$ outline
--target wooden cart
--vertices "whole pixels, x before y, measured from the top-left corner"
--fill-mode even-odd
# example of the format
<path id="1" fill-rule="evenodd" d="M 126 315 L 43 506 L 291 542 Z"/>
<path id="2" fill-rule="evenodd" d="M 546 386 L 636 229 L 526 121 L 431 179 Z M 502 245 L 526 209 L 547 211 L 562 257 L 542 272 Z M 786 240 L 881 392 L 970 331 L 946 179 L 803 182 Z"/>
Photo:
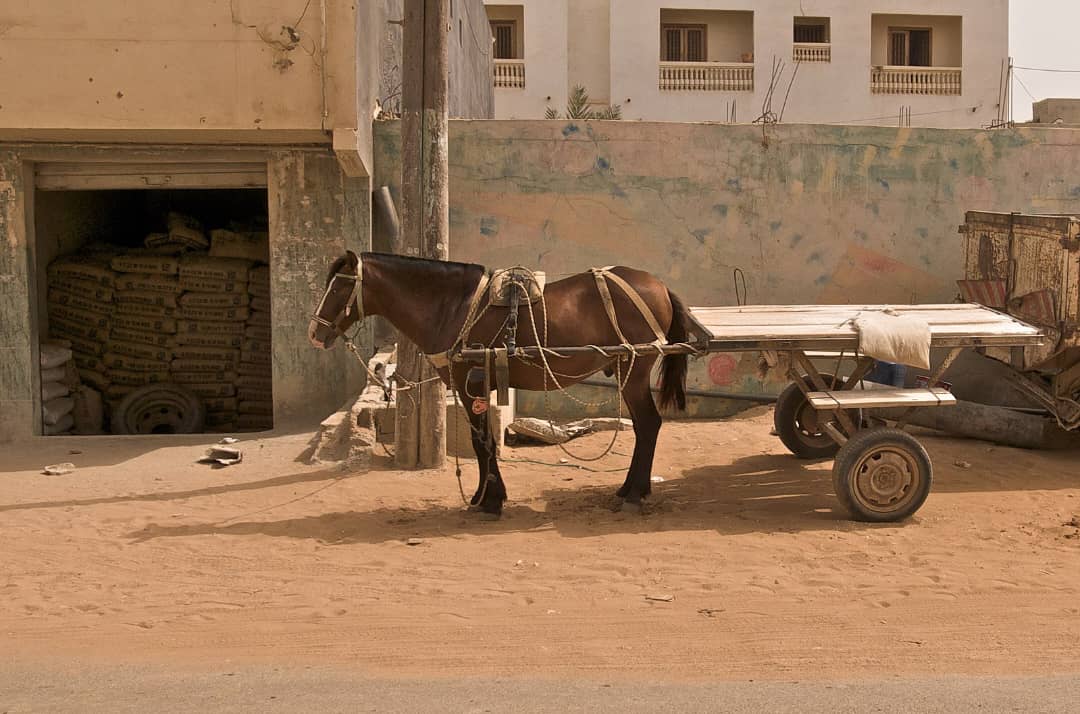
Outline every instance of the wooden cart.
<path id="1" fill-rule="evenodd" d="M 800 458 L 834 458 L 833 481 L 837 497 L 855 519 L 876 522 L 898 521 L 916 512 L 928 496 L 932 482 L 932 463 L 921 443 L 903 429 L 910 409 L 955 406 L 956 398 L 940 385 L 942 376 L 963 349 L 971 348 L 1023 348 L 1040 344 L 1041 331 L 1007 315 L 975 304 L 906 306 L 756 306 L 691 309 L 697 336 L 708 352 L 760 351 L 771 366 L 785 368 L 793 383 L 778 397 L 774 419 L 777 434 L 788 449 Z M 875 359 L 858 354 L 859 337 L 853 323 L 858 314 L 886 310 L 915 317 L 929 324 L 932 347 L 950 349 L 947 356 L 930 377 L 927 388 L 865 389 L 862 378 L 874 367 Z M 836 373 L 823 375 L 810 359 L 817 350 L 839 355 Z M 839 376 L 839 362 L 846 354 L 855 358 L 856 366 L 845 380 Z M 873 410 L 902 408 L 897 422 L 885 419 Z"/>

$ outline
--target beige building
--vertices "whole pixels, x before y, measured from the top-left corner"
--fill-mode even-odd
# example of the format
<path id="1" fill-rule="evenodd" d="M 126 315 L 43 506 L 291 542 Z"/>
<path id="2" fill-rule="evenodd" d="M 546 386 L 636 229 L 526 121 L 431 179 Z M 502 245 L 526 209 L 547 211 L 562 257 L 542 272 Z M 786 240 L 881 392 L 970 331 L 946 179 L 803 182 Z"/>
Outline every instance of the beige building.
<path id="1" fill-rule="evenodd" d="M 751 122 L 767 111 L 794 123 L 841 123 L 966 128 L 986 126 L 998 118 L 1004 64 L 1008 57 L 1008 0 L 875 0 L 855 3 L 848 0 L 690 0 L 674 3 L 657 0 L 521 0 L 515 3 L 486 0 L 495 56 L 494 80 L 497 118 L 542 118 L 547 107 L 564 108 L 569 87 L 584 85 L 595 103 L 620 105 L 624 120 Z M 773 82 L 774 64 L 783 63 L 783 73 Z"/>
<path id="2" fill-rule="evenodd" d="M 330 262 L 347 248 L 363 251 L 371 246 L 372 118 L 378 107 L 393 107 L 400 94 L 400 0 L 140 0 L 99 0 L 91 4 L 59 1 L 0 3 L 0 441 L 43 433 L 39 346 L 65 311 L 52 309 L 48 266 L 59 257 L 84 255 L 86 246 L 103 243 L 116 250 L 140 250 L 147 235 L 168 229 L 166 215 L 174 211 L 190 215 L 208 230 L 240 225 L 268 243 L 269 296 L 258 295 L 271 318 L 270 335 L 250 357 L 271 371 L 264 385 L 275 423 L 323 417 L 355 392 L 362 376 L 348 353 L 315 351 L 307 341 L 306 328 Z M 485 118 L 492 114 L 490 47 L 471 38 L 486 36 L 487 24 L 481 0 L 451 0 L 451 109 L 458 116 Z M 99 355 L 86 353 L 82 364 L 98 361 Z"/>

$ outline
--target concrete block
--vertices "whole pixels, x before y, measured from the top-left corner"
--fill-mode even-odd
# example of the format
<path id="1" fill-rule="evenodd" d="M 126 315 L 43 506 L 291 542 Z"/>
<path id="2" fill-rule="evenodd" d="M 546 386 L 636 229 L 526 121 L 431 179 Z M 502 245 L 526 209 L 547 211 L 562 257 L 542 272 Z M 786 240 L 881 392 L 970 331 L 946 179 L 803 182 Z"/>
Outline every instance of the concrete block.
<path id="1" fill-rule="evenodd" d="M 446 399 L 446 419 L 447 441 L 446 454 L 450 456 L 473 457 L 474 453 L 472 446 L 470 424 L 464 406 L 456 405 L 452 396 Z M 392 445 L 395 437 L 396 409 L 394 403 L 388 406 L 371 404 L 359 418 L 362 423 L 370 423 L 374 426 L 376 439 L 379 443 Z M 506 427 L 515 419 L 514 396 L 515 390 L 511 390 L 510 405 L 504 407 L 492 406 L 490 410 L 492 430 L 495 435 L 497 453 L 501 453 Z"/>

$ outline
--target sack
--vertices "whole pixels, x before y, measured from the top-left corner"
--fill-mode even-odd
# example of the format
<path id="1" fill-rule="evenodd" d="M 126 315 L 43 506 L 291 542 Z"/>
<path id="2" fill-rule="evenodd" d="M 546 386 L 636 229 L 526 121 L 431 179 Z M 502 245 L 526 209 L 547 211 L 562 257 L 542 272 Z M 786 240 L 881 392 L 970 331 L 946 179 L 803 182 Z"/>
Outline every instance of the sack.
<path id="1" fill-rule="evenodd" d="M 52 425 L 46 424 L 43 428 L 43 433 L 48 436 L 66 434 L 74 427 L 74 420 L 70 413 L 63 416 L 56 424 Z"/>
<path id="2" fill-rule="evenodd" d="M 236 420 L 236 429 L 246 431 L 267 431 L 273 429 L 273 416 L 246 414 L 240 414 Z"/>
<path id="3" fill-rule="evenodd" d="M 268 299 L 270 296 L 270 288 L 269 283 L 250 281 L 248 284 L 248 291 L 250 295 Z"/>
<path id="4" fill-rule="evenodd" d="M 222 413 L 231 412 L 234 417 L 237 410 L 238 400 L 234 397 L 211 397 L 203 400 L 203 404 L 207 412 L 218 413 Z"/>
<path id="5" fill-rule="evenodd" d="M 244 322 L 212 321 L 194 321 L 180 318 L 177 322 L 177 333 L 182 334 L 212 334 L 242 337 L 245 327 Z"/>
<path id="6" fill-rule="evenodd" d="M 928 323 L 915 317 L 900 315 L 890 310 L 880 312 L 862 312 L 854 321 L 854 326 L 859 335 L 859 349 L 862 354 L 879 360 L 926 369 L 930 368 L 931 333 Z"/>
<path id="7" fill-rule="evenodd" d="M 171 348 L 132 342 L 128 342 L 121 340 L 111 339 L 107 345 L 107 354 L 121 355 L 168 364 L 172 358 L 172 352 Z"/>
<path id="8" fill-rule="evenodd" d="M 235 367 L 236 371 L 241 377 L 248 376 L 263 378 L 271 378 L 271 365 L 267 364 L 258 364 L 250 362 L 241 362 Z"/>
<path id="9" fill-rule="evenodd" d="M 253 313 L 252 317 L 255 318 L 255 312 L 260 312 L 265 313 L 265 319 L 267 324 L 269 324 L 269 320 L 271 307 L 270 299 L 263 297 L 255 296 L 251 298 L 250 306 Z"/>
<path id="10" fill-rule="evenodd" d="M 142 291 L 157 292 L 175 295 L 182 291 L 178 280 L 175 276 L 135 273 L 129 273 L 118 276 L 116 283 L 117 290 L 128 291 Z"/>
<path id="11" fill-rule="evenodd" d="M 209 383 L 207 384 L 196 383 L 185 385 L 185 388 L 202 398 L 206 399 L 210 398 L 231 397 L 235 395 L 235 387 L 233 384 L 221 383 Z"/>
<path id="12" fill-rule="evenodd" d="M 60 366 L 41 370 L 40 375 L 41 382 L 63 382 L 67 374 L 66 365 L 71 364 L 71 362 L 66 362 L 65 364 Z"/>
<path id="13" fill-rule="evenodd" d="M 115 290 L 92 281 L 62 276 L 48 278 L 48 284 L 50 288 L 60 290 L 87 300 L 105 304 L 111 303 Z"/>
<path id="14" fill-rule="evenodd" d="M 251 261 L 240 258 L 214 257 L 207 255 L 193 253 L 182 256 L 180 261 L 179 272 L 181 279 L 210 279 L 226 281 L 247 283 Z"/>
<path id="15" fill-rule="evenodd" d="M 267 391 L 242 388 L 238 386 L 236 392 L 236 396 L 240 401 L 251 402 L 272 402 L 272 393 Z"/>
<path id="16" fill-rule="evenodd" d="M 73 362 L 79 370 L 94 370 L 104 372 L 105 368 L 104 364 L 101 360 L 99 355 L 93 355 L 81 352 L 74 352 L 74 357 Z"/>
<path id="17" fill-rule="evenodd" d="M 71 349 L 48 344 L 41 344 L 39 351 L 39 359 L 40 367 L 44 370 L 61 367 L 73 358 L 73 353 Z"/>
<path id="18" fill-rule="evenodd" d="M 145 290 L 118 290 L 115 294 L 115 299 L 119 305 L 125 305 L 129 307 L 136 305 L 163 308 L 177 308 L 177 297 L 175 293 L 169 293 Z"/>
<path id="19" fill-rule="evenodd" d="M 75 433 L 87 435 L 103 433 L 104 420 L 104 406 L 101 393 L 95 389 L 83 386 L 74 395 L 74 407 L 72 413 Z"/>
<path id="20" fill-rule="evenodd" d="M 109 325 L 109 317 L 98 312 L 84 310 L 53 303 L 48 303 L 48 314 L 51 319 L 58 319 L 72 321 L 90 327 L 107 328 Z"/>
<path id="21" fill-rule="evenodd" d="M 49 319 L 49 330 L 52 335 L 72 340 L 73 344 L 76 337 L 86 340 L 103 342 L 108 339 L 109 333 L 108 325 L 103 327 L 85 324 L 75 320 L 55 317 Z"/>
<path id="22" fill-rule="evenodd" d="M 93 356 L 101 355 L 104 351 L 104 340 L 91 340 L 75 337 L 68 338 L 72 344 L 72 348 L 75 354 L 79 354 Z"/>
<path id="23" fill-rule="evenodd" d="M 245 293 L 228 293 L 224 294 L 196 292 L 185 292 L 179 299 L 180 306 L 184 308 L 225 308 L 245 306 L 249 305 L 249 296 Z"/>
<path id="24" fill-rule="evenodd" d="M 178 284 L 183 291 L 225 293 L 242 293 L 246 295 L 247 289 L 247 283 L 230 280 L 211 278 L 186 276 L 182 273 Z"/>
<path id="25" fill-rule="evenodd" d="M 185 319 L 190 320 L 225 321 L 236 321 L 245 322 L 249 316 L 249 311 L 247 307 L 210 308 L 199 307 L 185 307 L 180 312 L 180 316 Z"/>
<path id="26" fill-rule="evenodd" d="M 137 330 L 174 334 L 177 328 L 175 319 L 169 318 L 156 318 L 147 316 L 135 315 L 121 315 L 119 314 L 114 316 L 112 323 L 114 327 Z"/>
<path id="27" fill-rule="evenodd" d="M 131 252 L 112 258 L 109 266 L 115 271 L 123 273 L 136 273 L 170 275 L 177 274 L 179 267 L 179 261 L 175 258 L 169 256 L 151 253 Z"/>
<path id="28" fill-rule="evenodd" d="M 171 381 L 183 385 L 195 383 L 225 382 L 230 383 L 237 383 L 239 377 L 235 371 L 220 370 L 216 371 L 178 371 L 175 368 L 171 373 Z"/>
<path id="29" fill-rule="evenodd" d="M 173 352 L 174 359 L 195 360 L 223 363 L 231 366 L 238 362 L 240 355 L 239 350 L 232 349 L 183 345 L 178 345 Z"/>
<path id="30" fill-rule="evenodd" d="M 85 385 L 89 385 L 95 389 L 102 392 L 108 388 L 110 381 L 103 370 L 90 370 L 79 369 L 80 378 Z"/>
<path id="31" fill-rule="evenodd" d="M 177 374 L 186 372 L 197 373 L 239 373 L 236 362 L 230 359 L 204 359 L 174 358 L 171 364 L 174 379 Z"/>
<path id="32" fill-rule="evenodd" d="M 210 232 L 210 247 L 209 256 L 217 258 L 239 258 L 254 261 L 269 262 L 269 241 L 266 233 L 238 232 L 222 229 L 215 229 Z"/>
<path id="33" fill-rule="evenodd" d="M 269 366 L 272 364 L 272 359 L 269 352 L 254 352 L 246 350 L 241 350 L 240 357 L 240 362 Z"/>
<path id="34" fill-rule="evenodd" d="M 221 413 L 208 411 L 205 416 L 204 425 L 208 428 L 223 431 L 235 431 L 237 427 L 235 411 Z"/>
<path id="35" fill-rule="evenodd" d="M 118 341 L 163 347 L 171 349 L 175 343 L 175 338 L 173 335 L 118 327 L 114 327 L 111 331 L 110 336 L 110 343 L 114 341 Z"/>
<path id="36" fill-rule="evenodd" d="M 165 241 L 196 249 L 205 249 L 209 247 L 209 242 L 206 237 L 201 223 L 196 219 L 186 215 L 175 212 L 170 212 L 167 218 L 168 232 Z M 151 243 L 149 236 L 146 242 L 148 246 L 161 245 L 158 241 Z"/>
<path id="37" fill-rule="evenodd" d="M 82 296 L 57 288 L 49 288 L 47 299 L 49 306 L 63 306 L 69 308 L 107 316 L 112 310 L 112 303 L 108 301 L 93 299 Z"/>
<path id="38" fill-rule="evenodd" d="M 138 316 L 162 319 L 175 317 L 177 310 L 173 308 L 150 305 L 117 302 L 115 305 L 115 314 L 134 316 Z"/>
<path id="39" fill-rule="evenodd" d="M 74 408 L 74 400 L 69 396 L 65 396 L 46 401 L 42 405 L 42 412 L 43 420 L 46 425 L 55 425 L 65 416 L 71 413 Z"/>
<path id="40" fill-rule="evenodd" d="M 109 372 L 109 376 L 111 384 L 140 387 L 148 384 L 166 382 L 171 381 L 169 372 L 166 370 L 162 370 L 139 372 L 120 369 L 114 369 Z"/>
<path id="41" fill-rule="evenodd" d="M 260 415 L 269 416 L 273 416 L 273 405 L 272 401 L 241 401 L 238 406 L 238 410 L 240 414 Z"/>
<path id="42" fill-rule="evenodd" d="M 270 343 L 248 338 L 244 340 L 242 347 L 243 350 L 250 352 L 257 352 L 269 355 L 271 352 L 271 347 Z"/>
<path id="43" fill-rule="evenodd" d="M 79 258 L 65 257 L 54 261 L 47 269 L 47 275 L 51 283 L 55 279 L 58 283 L 64 280 L 81 280 L 109 288 L 114 287 L 115 274 L 108 266 L 88 257 Z"/>
<path id="44" fill-rule="evenodd" d="M 149 359 L 141 358 L 107 351 L 103 358 L 104 363 L 109 370 L 150 371 L 168 371 L 170 364 L 168 360 Z"/>
<path id="45" fill-rule="evenodd" d="M 245 375 L 239 377 L 235 380 L 239 389 L 248 389 L 258 391 L 262 391 L 268 394 L 272 391 L 273 381 L 271 376 L 257 376 Z"/>
<path id="46" fill-rule="evenodd" d="M 244 333 L 245 337 L 266 342 L 270 342 L 272 335 L 271 327 L 259 325 L 254 325 L 249 323 L 245 328 Z"/>
<path id="47" fill-rule="evenodd" d="M 219 334 L 189 334 L 181 333 L 176 336 L 176 345 L 210 347 L 228 349 L 239 349 L 244 339 L 239 336 Z"/>
<path id="48" fill-rule="evenodd" d="M 61 382 L 42 382 L 41 387 L 41 393 L 42 401 L 46 402 L 66 396 L 70 393 L 69 387 Z"/>
<path id="49" fill-rule="evenodd" d="M 111 403 L 119 401 L 132 392 L 139 388 L 139 387 L 128 385 L 120 385 L 112 384 L 105 390 L 104 395 Z M 113 409 L 115 412 L 115 405 Z"/>

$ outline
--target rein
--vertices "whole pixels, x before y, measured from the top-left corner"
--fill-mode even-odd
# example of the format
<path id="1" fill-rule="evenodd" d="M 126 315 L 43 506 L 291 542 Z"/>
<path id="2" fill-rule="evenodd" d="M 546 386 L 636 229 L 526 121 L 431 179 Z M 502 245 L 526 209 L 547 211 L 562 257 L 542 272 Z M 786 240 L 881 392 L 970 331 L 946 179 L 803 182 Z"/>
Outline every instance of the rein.
<path id="1" fill-rule="evenodd" d="M 328 283 L 325 291 L 312 316 L 313 321 L 334 331 L 337 337 L 344 338 L 345 333 L 341 326 L 345 319 L 350 317 L 353 303 L 356 302 L 358 314 L 358 321 L 362 321 L 364 317 L 362 289 L 363 277 L 363 261 L 360 257 L 357 266 L 357 274 L 351 274 L 339 272 L 332 275 Z M 353 283 L 352 288 L 343 310 L 332 321 L 322 316 L 322 311 L 335 286 L 336 280 L 347 280 Z"/>

